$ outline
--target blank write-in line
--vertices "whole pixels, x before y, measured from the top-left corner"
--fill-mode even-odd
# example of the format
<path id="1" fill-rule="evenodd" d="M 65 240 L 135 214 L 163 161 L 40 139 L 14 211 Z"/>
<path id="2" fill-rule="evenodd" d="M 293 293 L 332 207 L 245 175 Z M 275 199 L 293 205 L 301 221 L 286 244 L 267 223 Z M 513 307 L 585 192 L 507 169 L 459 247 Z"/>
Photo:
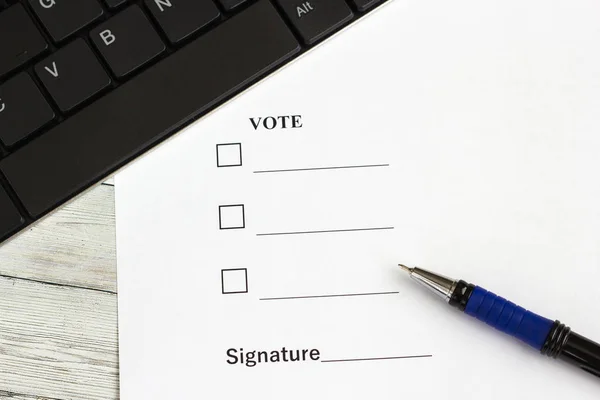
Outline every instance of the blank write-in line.
<path id="1" fill-rule="evenodd" d="M 393 360 L 402 359 L 428 358 L 432 357 L 434 355 L 413 355 L 412 356 L 408 356 L 386 357 L 368 358 L 346 359 L 321 360 L 322 363 L 331 363 L 348 362 L 371 361 Z"/>
<path id="2" fill-rule="evenodd" d="M 340 166 L 320 167 L 306 168 L 286 169 L 266 170 L 262 170 L 254 171 L 255 174 L 273 173 L 288 172 L 314 171 L 323 170 L 353 169 L 365 168 L 369 168 L 388 167 L 391 165 L 389 164 L 370 164 L 368 165 L 360 165 Z"/>
<path id="3" fill-rule="evenodd" d="M 256 236 L 271 236 L 290 235 L 313 234 L 333 233 L 352 232 L 370 231 L 391 230 L 395 227 L 374 227 L 372 228 L 364 228 L 346 229 L 328 230 L 306 231 L 279 232 L 271 233 L 260 233 Z"/>
<path id="4" fill-rule="evenodd" d="M 385 295 L 400 294 L 396 291 L 391 291 L 389 292 L 376 292 L 360 293 L 338 294 L 318 295 L 300 296 L 280 297 L 262 298 L 258 299 L 262 301 L 278 300 L 282 300 L 305 299 L 321 298 L 344 297 L 367 296 L 381 295 Z"/>

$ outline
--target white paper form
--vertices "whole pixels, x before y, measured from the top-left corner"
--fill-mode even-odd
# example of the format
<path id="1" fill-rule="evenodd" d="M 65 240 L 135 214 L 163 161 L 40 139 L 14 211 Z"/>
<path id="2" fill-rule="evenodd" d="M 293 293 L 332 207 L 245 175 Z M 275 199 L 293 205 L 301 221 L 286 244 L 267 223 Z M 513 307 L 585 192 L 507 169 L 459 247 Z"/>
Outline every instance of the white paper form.
<path id="1" fill-rule="evenodd" d="M 209 116 L 117 177 L 117 209 L 121 390 L 123 400 L 181 398 L 216 399 L 439 399 L 459 392 L 462 399 L 598 398 L 598 384 L 591 376 L 544 357 L 516 341 L 452 309 L 411 281 L 396 267 L 398 262 L 414 264 L 482 285 L 549 318 L 559 318 L 590 338 L 600 338 L 598 314 L 600 270 L 600 159 L 600 30 L 597 19 L 600 3 L 593 1 L 395 1 Z"/>

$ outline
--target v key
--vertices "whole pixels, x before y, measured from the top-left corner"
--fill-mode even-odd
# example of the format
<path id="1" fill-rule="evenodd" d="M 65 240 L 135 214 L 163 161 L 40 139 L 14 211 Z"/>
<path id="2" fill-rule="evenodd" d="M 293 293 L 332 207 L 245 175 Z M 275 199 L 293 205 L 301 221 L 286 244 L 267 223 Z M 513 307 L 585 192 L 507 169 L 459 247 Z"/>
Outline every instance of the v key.
<path id="1" fill-rule="evenodd" d="M 49 73 L 55 78 L 58 78 L 59 74 L 58 73 L 58 69 L 56 63 L 57 62 L 52 62 L 52 67 L 45 66 L 44 69 Z"/>
<path id="2" fill-rule="evenodd" d="M 71 111 L 107 87 L 111 82 L 110 78 L 83 39 L 79 39 L 52 55 L 52 61 L 44 60 L 35 67 L 35 71 L 38 76 L 62 112 L 67 112 Z"/>

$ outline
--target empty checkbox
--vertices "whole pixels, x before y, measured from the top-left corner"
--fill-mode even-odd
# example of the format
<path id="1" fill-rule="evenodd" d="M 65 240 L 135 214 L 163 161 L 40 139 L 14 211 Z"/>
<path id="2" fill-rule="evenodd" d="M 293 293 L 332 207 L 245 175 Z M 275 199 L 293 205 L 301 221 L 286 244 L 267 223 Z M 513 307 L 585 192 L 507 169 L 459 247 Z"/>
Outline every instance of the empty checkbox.
<path id="1" fill-rule="evenodd" d="M 240 204 L 238 205 L 225 205 L 219 206 L 219 226 L 221 230 L 234 229 L 245 229 L 245 216 L 244 205 Z"/>
<path id="2" fill-rule="evenodd" d="M 247 268 L 239 268 L 237 269 L 225 269 L 221 270 L 222 288 L 222 294 L 235 294 L 248 293 L 248 287 Z"/>
<path id="3" fill-rule="evenodd" d="M 229 143 L 225 144 L 217 144 L 217 167 L 237 167 L 242 166 L 242 152 L 241 143 Z"/>

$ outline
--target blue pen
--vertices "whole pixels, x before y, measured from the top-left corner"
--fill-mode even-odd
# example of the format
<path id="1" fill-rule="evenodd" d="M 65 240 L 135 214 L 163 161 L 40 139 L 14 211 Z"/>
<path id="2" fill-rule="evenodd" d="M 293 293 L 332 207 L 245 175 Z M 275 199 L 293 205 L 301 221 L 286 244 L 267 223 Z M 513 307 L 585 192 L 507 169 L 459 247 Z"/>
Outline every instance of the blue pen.
<path id="1" fill-rule="evenodd" d="M 410 277 L 442 297 L 452 306 L 476 318 L 501 331 L 519 339 L 538 350 L 549 357 L 561 359 L 582 369 L 600 378 L 600 344 L 590 340 L 574 332 L 568 327 L 558 321 L 553 321 L 529 311 L 480 287 L 461 280 L 454 280 L 438 274 L 419 268 L 411 268 L 399 263 L 400 267 L 409 273 Z"/>

